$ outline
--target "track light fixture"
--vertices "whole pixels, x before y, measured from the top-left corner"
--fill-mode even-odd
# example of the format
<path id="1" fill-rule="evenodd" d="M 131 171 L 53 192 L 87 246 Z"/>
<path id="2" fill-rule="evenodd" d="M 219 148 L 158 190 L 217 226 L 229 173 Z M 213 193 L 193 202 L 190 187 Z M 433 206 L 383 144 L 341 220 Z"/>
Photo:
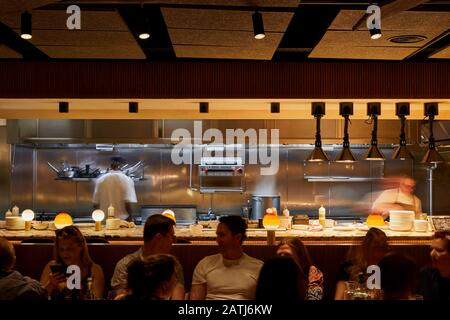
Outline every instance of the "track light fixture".
<path id="1" fill-rule="evenodd" d="M 325 152 L 323 151 L 322 146 L 320 128 L 320 123 L 321 117 L 325 115 L 325 102 L 313 102 L 311 106 L 311 113 L 316 120 L 315 148 L 308 157 L 307 160 L 311 162 L 329 161 L 329 159 Z"/>
<path id="2" fill-rule="evenodd" d="M 428 117 L 429 123 L 429 130 L 430 132 L 428 142 L 428 150 L 423 159 L 422 158 L 422 163 L 432 163 L 432 164 L 445 162 L 444 160 L 436 149 L 435 145 L 435 141 L 433 133 L 433 124 L 434 118 L 438 113 L 438 103 L 424 103 L 424 116 Z"/>
<path id="3" fill-rule="evenodd" d="M 280 113 L 280 103 L 278 102 L 272 102 L 271 105 L 271 113 Z"/>
<path id="4" fill-rule="evenodd" d="M 30 12 L 26 11 L 21 14 L 21 38 L 28 40 L 32 38 L 32 17 Z"/>
<path id="5" fill-rule="evenodd" d="M 129 102 L 129 113 L 138 113 L 139 109 L 139 105 L 138 102 Z"/>
<path id="6" fill-rule="evenodd" d="M 378 121 L 378 117 L 381 113 L 381 103 L 376 102 L 372 102 L 367 104 L 367 115 L 369 115 L 372 121 L 373 125 L 371 140 L 371 145 L 365 157 L 366 160 L 384 160 L 385 158 L 381 151 L 379 150 L 378 145 L 377 135 Z"/>
<path id="7" fill-rule="evenodd" d="M 138 25 L 138 36 L 141 40 L 145 40 L 150 38 L 150 21 L 142 4 L 140 14 Z"/>
<path id="8" fill-rule="evenodd" d="M 199 105 L 199 112 L 202 113 L 209 113 L 209 102 L 200 102 Z"/>
<path id="9" fill-rule="evenodd" d="M 62 113 L 68 113 L 69 111 L 69 103 L 67 102 L 59 102 L 59 112 Z"/>
<path id="10" fill-rule="evenodd" d="M 406 116 L 410 114 L 410 103 L 396 103 L 396 114 L 398 118 L 399 118 L 401 122 L 400 139 L 399 145 L 393 154 L 392 159 L 397 160 L 404 160 L 408 159 L 412 160 L 414 159 L 412 155 L 408 149 L 406 145 L 405 125 L 406 123 Z"/>
<path id="11" fill-rule="evenodd" d="M 369 29 L 370 35 L 371 35 L 371 39 L 375 40 L 381 38 L 382 35 L 381 30 L 382 29 L 373 28 L 375 29 Z"/>
<path id="12" fill-rule="evenodd" d="M 259 40 L 265 38 L 264 26 L 263 19 L 261 13 L 256 10 L 253 14 L 252 17 L 254 34 L 254 38 Z"/>
<path id="13" fill-rule="evenodd" d="M 335 161 L 338 162 L 355 162 L 356 160 L 350 148 L 349 138 L 348 131 L 349 116 L 354 114 L 353 113 L 353 103 L 351 102 L 341 102 L 340 105 L 340 115 L 343 116 L 344 120 L 344 129 L 343 148 L 339 155 L 337 157 Z"/>

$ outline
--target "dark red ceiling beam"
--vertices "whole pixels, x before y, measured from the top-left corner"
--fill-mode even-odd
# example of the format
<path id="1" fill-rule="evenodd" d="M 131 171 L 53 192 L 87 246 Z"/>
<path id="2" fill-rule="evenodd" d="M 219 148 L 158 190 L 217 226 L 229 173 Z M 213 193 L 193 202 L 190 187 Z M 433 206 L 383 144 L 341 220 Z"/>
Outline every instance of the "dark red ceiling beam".
<path id="1" fill-rule="evenodd" d="M 438 61 L 434 62 L 305 62 L 301 63 L 257 62 L 77 62 L 0 62 L 0 98 L 170 98 L 239 98 L 316 99 L 375 98 L 412 99 L 416 98 L 433 99 L 450 97 L 450 62 Z"/>

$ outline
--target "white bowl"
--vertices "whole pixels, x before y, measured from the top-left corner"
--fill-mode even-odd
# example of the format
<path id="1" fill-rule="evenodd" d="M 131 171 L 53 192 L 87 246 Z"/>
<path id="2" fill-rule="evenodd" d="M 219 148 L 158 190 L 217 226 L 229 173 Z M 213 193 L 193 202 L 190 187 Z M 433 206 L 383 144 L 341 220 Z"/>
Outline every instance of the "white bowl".
<path id="1" fill-rule="evenodd" d="M 32 225 L 33 229 L 40 230 L 44 230 L 48 228 L 49 224 L 49 222 L 47 221 L 34 221 Z"/>

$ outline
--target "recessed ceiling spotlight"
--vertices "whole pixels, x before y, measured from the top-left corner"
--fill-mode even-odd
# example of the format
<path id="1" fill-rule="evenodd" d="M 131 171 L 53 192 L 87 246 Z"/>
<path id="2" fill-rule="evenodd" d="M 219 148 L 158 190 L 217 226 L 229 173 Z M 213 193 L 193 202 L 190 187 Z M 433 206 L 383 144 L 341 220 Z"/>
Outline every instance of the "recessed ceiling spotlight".
<path id="1" fill-rule="evenodd" d="M 420 35 L 401 35 L 397 36 L 391 37 L 388 39 L 390 42 L 397 43 L 417 43 L 423 41 L 427 39 L 427 37 Z"/>

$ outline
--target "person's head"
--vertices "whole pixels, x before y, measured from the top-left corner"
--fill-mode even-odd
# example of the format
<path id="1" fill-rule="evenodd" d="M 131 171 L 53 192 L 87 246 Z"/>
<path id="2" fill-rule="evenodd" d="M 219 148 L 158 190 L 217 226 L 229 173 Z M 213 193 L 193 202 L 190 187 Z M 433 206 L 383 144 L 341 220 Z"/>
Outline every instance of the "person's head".
<path id="1" fill-rule="evenodd" d="M 86 241 L 84 237 L 78 228 L 74 226 L 67 226 L 63 228 L 55 231 L 56 236 L 55 245 L 55 251 L 54 253 L 56 262 L 62 264 L 67 265 L 77 265 L 82 268 L 88 266 L 92 261 L 89 255 Z"/>
<path id="2" fill-rule="evenodd" d="M 176 240 L 174 228 L 175 222 L 171 219 L 167 217 L 160 214 L 156 214 L 148 217 L 145 224 L 144 229 L 144 246 L 152 246 L 157 247 L 160 253 L 168 253 L 171 249 L 172 245 Z"/>
<path id="3" fill-rule="evenodd" d="M 246 237 L 246 233 L 247 225 L 244 219 L 240 216 L 224 216 L 219 219 L 219 223 L 217 227 L 216 234 L 217 235 L 216 240 L 218 244 L 220 252 L 221 251 L 234 248 L 241 246 Z"/>
<path id="4" fill-rule="evenodd" d="M 377 228 L 370 228 L 366 234 L 360 246 L 356 247 L 349 252 L 349 259 L 353 265 L 349 270 L 351 279 L 356 279 L 358 274 L 365 271 L 368 265 L 377 265 L 383 256 L 388 253 L 389 249 L 388 243 L 388 239 L 385 233 L 381 230 Z"/>
<path id="5" fill-rule="evenodd" d="M 405 175 L 406 176 L 402 176 L 399 182 L 399 185 L 400 191 L 406 194 L 413 194 L 415 189 L 416 183 L 414 179 L 412 177 Z"/>
<path id="6" fill-rule="evenodd" d="M 171 296 L 177 282 L 176 275 L 175 259 L 173 256 L 166 254 L 155 254 L 143 259 L 137 259 L 131 262 L 128 266 L 128 279 L 127 284 L 128 288 L 131 292 L 131 297 L 138 300 L 155 299 L 167 299 Z"/>
<path id="7" fill-rule="evenodd" d="M 0 238 L 0 271 L 9 271 L 13 269 L 16 259 L 14 248 L 12 244 L 6 239 L 4 238 Z"/>
<path id="8" fill-rule="evenodd" d="M 379 265 L 381 273 L 381 288 L 383 291 L 384 299 L 388 300 L 399 299 L 409 299 L 415 289 L 418 270 L 416 263 L 410 258 L 404 254 L 400 253 L 389 253 L 380 260 Z"/>
<path id="9" fill-rule="evenodd" d="M 114 170 L 118 170 L 125 164 L 125 160 L 121 157 L 120 156 L 116 156 L 112 158 L 111 159 L 111 169 Z"/>
<path id="10" fill-rule="evenodd" d="M 286 256 L 279 256 L 270 259 L 265 262 L 260 272 L 256 288 L 255 299 L 264 301 L 283 300 L 296 301 L 305 299 L 307 289 L 308 279 L 299 265 L 295 262 L 293 258 Z"/>
<path id="11" fill-rule="evenodd" d="M 450 273 L 450 230 L 446 230 L 440 231 L 435 232 L 434 238 L 431 245 L 431 250 L 430 254 L 432 262 L 433 267 L 438 269 L 442 275 L 448 276 Z"/>
<path id="12" fill-rule="evenodd" d="M 276 254 L 279 256 L 288 256 L 292 257 L 297 264 L 301 267 L 304 272 L 308 273 L 310 268 L 312 264 L 312 261 L 306 247 L 303 243 L 299 238 L 295 237 L 296 238 L 285 238 L 280 241 L 278 245 Z"/>

